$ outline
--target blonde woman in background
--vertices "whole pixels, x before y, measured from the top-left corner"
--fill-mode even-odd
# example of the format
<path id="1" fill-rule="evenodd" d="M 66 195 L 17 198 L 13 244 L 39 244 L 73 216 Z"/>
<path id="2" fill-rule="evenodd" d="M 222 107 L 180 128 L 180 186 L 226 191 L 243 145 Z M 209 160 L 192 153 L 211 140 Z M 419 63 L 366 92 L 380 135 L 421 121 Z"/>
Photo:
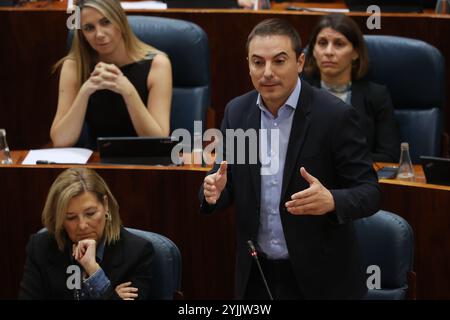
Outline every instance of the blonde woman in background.
<path id="1" fill-rule="evenodd" d="M 70 52 L 55 65 L 61 66 L 58 105 L 51 129 L 50 136 L 55 147 L 66 147 L 76 145 L 84 125 L 86 125 L 89 143 L 84 147 L 93 147 L 98 136 L 169 136 L 170 111 L 172 92 L 172 73 L 170 61 L 164 53 L 140 41 L 133 33 L 128 23 L 125 13 L 118 0 L 81 0 L 74 3 L 79 6 L 81 14 L 81 29 L 75 30 Z"/>

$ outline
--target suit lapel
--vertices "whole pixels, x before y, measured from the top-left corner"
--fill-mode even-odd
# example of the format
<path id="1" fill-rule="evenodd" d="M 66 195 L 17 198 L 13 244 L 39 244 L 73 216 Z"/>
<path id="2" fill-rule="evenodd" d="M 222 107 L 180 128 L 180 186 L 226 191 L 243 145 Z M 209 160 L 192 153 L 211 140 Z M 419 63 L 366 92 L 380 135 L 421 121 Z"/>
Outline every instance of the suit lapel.
<path id="1" fill-rule="evenodd" d="M 67 265 L 71 264 L 73 259 L 71 259 L 71 250 L 69 250 L 69 246 L 67 245 L 66 244 L 66 249 L 64 251 L 60 251 L 57 247 L 56 245 L 49 251 L 48 256 L 49 264 L 58 266 Z"/>
<path id="2" fill-rule="evenodd" d="M 49 276 L 49 281 L 48 288 L 52 288 L 48 294 L 53 298 L 56 297 L 59 299 L 73 299 L 73 291 L 68 289 L 66 282 L 68 278 L 71 274 L 67 274 L 68 266 L 76 264 L 75 260 L 72 258 L 71 253 L 70 247 L 71 245 L 70 240 L 66 245 L 64 251 L 60 251 L 57 246 L 56 241 L 53 241 L 50 245 L 48 253 L 48 263 L 46 271 Z"/>
<path id="3" fill-rule="evenodd" d="M 299 100 L 295 111 L 289 139 L 283 174 L 283 179 L 280 203 L 282 203 L 291 178 L 295 175 L 299 175 L 301 172 L 294 172 L 299 154 L 305 140 L 310 123 L 310 119 L 309 115 L 311 106 L 311 100 L 312 88 L 304 81 L 302 81 L 302 86 Z"/>
<path id="4" fill-rule="evenodd" d="M 104 271 L 110 280 L 112 284 L 117 282 L 118 271 L 116 273 L 116 269 L 120 267 L 123 263 L 124 259 L 124 254 L 123 241 L 119 241 L 105 247 L 104 255 L 103 260 L 101 264 Z M 123 230 L 120 235 L 121 239 L 125 236 Z"/>
<path id="5" fill-rule="evenodd" d="M 254 101 L 254 107 L 251 108 L 251 111 L 247 119 L 247 129 L 254 129 L 257 133 L 257 164 L 250 164 L 249 166 L 251 174 L 253 187 L 254 187 L 258 208 L 260 204 L 261 181 L 260 172 L 259 149 L 259 143 L 260 139 L 259 137 L 259 133 L 261 126 L 261 119 L 260 110 L 256 104 L 256 98 Z"/>

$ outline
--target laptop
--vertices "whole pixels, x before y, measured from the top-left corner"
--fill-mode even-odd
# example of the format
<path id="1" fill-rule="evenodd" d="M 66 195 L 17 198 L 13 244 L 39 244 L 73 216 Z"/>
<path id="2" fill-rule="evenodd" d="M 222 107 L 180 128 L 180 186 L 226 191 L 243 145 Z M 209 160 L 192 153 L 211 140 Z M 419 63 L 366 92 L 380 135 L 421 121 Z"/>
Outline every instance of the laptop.
<path id="1" fill-rule="evenodd" d="M 422 156 L 420 157 L 424 172 L 426 177 L 427 183 L 433 184 L 448 185 L 450 186 L 450 159 L 446 158 L 433 157 L 427 156 Z"/>
<path id="2" fill-rule="evenodd" d="M 238 8 L 237 0 L 165 0 L 168 8 Z"/>
<path id="3" fill-rule="evenodd" d="M 386 12 L 396 12 L 413 13 L 411 12 L 419 13 L 423 12 L 423 6 L 424 8 L 423 0 L 345 0 L 345 2 L 350 11 L 361 11 L 366 12 L 368 7 L 371 5 L 377 5 L 380 7 L 381 13 Z"/>
<path id="4" fill-rule="evenodd" d="M 182 162 L 173 162 L 171 158 L 171 153 L 174 146 L 178 144 L 178 140 L 173 137 L 97 137 L 97 144 L 101 163 L 109 164 L 142 165 L 178 165 Z"/>

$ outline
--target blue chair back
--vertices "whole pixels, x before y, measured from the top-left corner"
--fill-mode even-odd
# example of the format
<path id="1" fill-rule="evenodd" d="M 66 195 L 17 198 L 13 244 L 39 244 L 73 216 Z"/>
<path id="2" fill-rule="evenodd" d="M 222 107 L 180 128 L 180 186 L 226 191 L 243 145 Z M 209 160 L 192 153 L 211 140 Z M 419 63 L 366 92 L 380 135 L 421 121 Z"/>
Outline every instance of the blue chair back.
<path id="1" fill-rule="evenodd" d="M 413 255 L 414 247 L 413 232 L 411 227 L 406 220 L 397 215 L 387 211 L 380 210 L 375 214 L 367 218 L 359 219 L 354 222 L 357 237 L 360 244 L 364 265 L 366 268 L 370 266 L 378 266 L 380 270 L 381 289 L 369 289 L 366 299 L 371 300 L 399 300 L 407 298 L 408 288 L 408 273 L 413 271 Z"/>
<path id="2" fill-rule="evenodd" d="M 130 228 L 124 228 L 135 235 L 147 240 L 152 243 L 155 253 L 153 264 L 154 272 L 154 276 L 152 280 L 152 290 L 155 294 L 153 298 L 163 300 L 172 300 L 176 292 L 180 292 L 181 286 L 181 257 L 179 249 L 171 240 L 164 236 L 156 233 Z"/>
<path id="3" fill-rule="evenodd" d="M 438 49 L 420 40 L 394 36 L 364 35 L 369 55 L 369 71 L 366 78 L 371 81 L 382 84 L 387 86 L 391 95 L 395 111 L 395 115 L 399 125 L 401 140 L 410 144 L 410 154 L 413 162 L 420 162 L 420 155 L 441 156 L 441 138 L 443 131 L 443 109 L 445 101 L 445 64 L 443 56 Z"/>
<path id="4" fill-rule="evenodd" d="M 153 46 L 167 54 L 171 60 L 173 73 L 173 93 L 171 117 L 171 131 L 181 128 L 188 129 L 193 137 L 194 121 L 202 121 L 204 131 L 207 109 L 210 103 L 210 67 L 208 38 L 203 29 L 194 23 L 182 20 L 167 18 L 147 16 L 129 16 L 128 21 L 133 31 L 140 40 Z"/>

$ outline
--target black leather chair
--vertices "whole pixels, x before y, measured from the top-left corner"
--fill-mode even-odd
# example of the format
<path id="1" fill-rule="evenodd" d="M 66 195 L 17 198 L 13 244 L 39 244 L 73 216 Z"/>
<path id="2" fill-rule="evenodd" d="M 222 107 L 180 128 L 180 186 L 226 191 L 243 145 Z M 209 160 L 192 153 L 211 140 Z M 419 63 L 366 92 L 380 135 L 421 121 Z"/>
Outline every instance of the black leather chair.
<path id="1" fill-rule="evenodd" d="M 370 266 L 378 266 L 380 270 L 381 289 L 369 289 L 368 293 L 365 299 L 372 300 L 398 300 L 410 298 L 415 298 L 415 274 L 413 271 L 413 255 L 414 247 L 413 232 L 411 227 L 406 220 L 395 214 L 382 210 L 367 218 L 359 219 L 354 222 L 356 232 L 361 248 L 364 266 L 367 268 Z M 368 277 L 372 274 L 370 271 Z"/>
<path id="2" fill-rule="evenodd" d="M 418 163 L 420 155 L 441 156 L 441 139 L 443 132 L 443 109 L 445 101 L 445 73 L 444 58 L 438 49 L 420 40 L 393 36 L 385 36 L 365 35 L 365 39 L 369 54 L 369 70 L 367 79 L 387 86 L 391 94 L 395 111 L 395 115 L 399 124 L 401 140 L 409 142 L 412 161 Z"/>
<path id="3" fill-rule="evenodd" d="M 194 128 L 194 121 L 201 121 L 203 132 L 205 129 L 207 108 L 210 104 L 210 67 L 208 38 L 203 29 L 194 23 L 182 20 L 149 16 L 127 16 L 130 26 L 137 37 L 142 41 L 149 44 L 166 53 L 171 61 L 173 73 L 173 90 L 171 116 L 170 124 L 171 132 L 179 128 L 187 129 L 193 138 Z M 89 128 L 84 124 L 77 146 L 81 147 L 96 148 L 96 141 L 89 141 Z M 68 44 L 70 48 L 73 34 L 69 32 Z"/>

